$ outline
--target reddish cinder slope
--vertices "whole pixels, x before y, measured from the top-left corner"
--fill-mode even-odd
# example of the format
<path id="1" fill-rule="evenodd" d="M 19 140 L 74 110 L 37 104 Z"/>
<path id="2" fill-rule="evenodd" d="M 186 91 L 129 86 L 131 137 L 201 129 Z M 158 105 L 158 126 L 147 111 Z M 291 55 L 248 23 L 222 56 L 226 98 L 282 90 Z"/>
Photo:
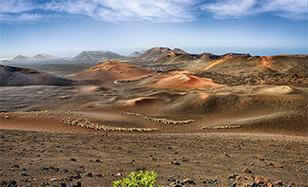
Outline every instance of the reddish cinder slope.
<path id="1" fill-rule="evenodd" d="M 272 67 L 272 57 L 266 56 L 262 56 L 260 60 L 261 62 L 262 67 L 266 68 L 267 69 L 271 69 Z"/>
<path id="2" fill-rule="evenodd" d="M 173 71 L 168 73 L 160 75 L 156 77 L 154 83 L 150 87 L 159 88 L 175 89 L 182 90 L 192 89 L 209 88 L 218 88 L 224 85 L 221 85 L 216 83 L 211 79 L 198 77 L 191 74 L 187 71 Z"/>
<path id="3" fill-rule="evenodd" d="M 79 79 L 96 80 L 103 82 L 113 81 L 121 79 L 136 79 L 142 77 L 148 76 L 154 73 L 154 71 L 139 67 L 129 64 L 121 62 L 117 60 L 108 60 L 100 63 L 91 68 L 88 69 L 76 75 L 75 78 Z"/>

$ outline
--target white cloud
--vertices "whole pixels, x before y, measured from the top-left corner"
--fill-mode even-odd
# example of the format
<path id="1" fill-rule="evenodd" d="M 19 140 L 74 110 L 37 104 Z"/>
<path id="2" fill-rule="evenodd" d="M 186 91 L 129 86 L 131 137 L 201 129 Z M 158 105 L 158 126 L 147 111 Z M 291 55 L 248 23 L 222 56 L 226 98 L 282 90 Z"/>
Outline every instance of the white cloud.
<path id="1" fill-rule="evenodd" d="M 35 9 L 40 7 L 39 5 L 34 3 L 30 0 L 0 0 L 0 22 L 5 22 L 10 23 L 28 21 L 36 21 L 47 17 L 48 16 L 37 13 L 31 13 L 31 11 Z"/>
<path id="2" fill-rule="evenodd" d="M 0 0 L 0 13 L 16 13 L 25 12 L 33 9 L 34 7 L 34 6 L 32 2 L 28 0 Z"/>
<path id="3" fill-rule="evenodd" d="M 107 21 L 121 21 L 148 20 L 156 22 L 175 22 L 190 21 L 194 19 L 194 16 L 190 9 L 194 1 L 192 0 L 116 0 L 82 0 L 78 1 L 70 0 L 64 1 L 54 1 L 47 3 L 45 8 L 48 10 L 61 11 L 66 12 L 72 14 L 83 14 L 92 17 L 96 19 Z"/>
<path id="4" fill-rule="evenodd" d="M 225 1 L 220 1 L 216 3 L 209 4 L 205 4 L 202 6 L 201 7 L 202 10 L 207 11 L 213 13 L 216 18 L 235 17 L 237 17 L 245 15 L 253 14 L 252 10 L 251 12 L 252 7 L 256 4 L 255 0 L 223 0 Z"/>
<path id="5" fill-rule="evenodd" d="M 39 20 L 43 18 L 46 18 L 47 16 L 39 14 L 33 14 L 23 13 L 19 15 L 18 14 L 17 19 L 20 21 L 34 21 Z"/>
<path id="6" fill-rule="evenodd" d="M 307 0 L 217 0 L 213 1 L 201 0 L 51 0 L 47 1 L 29 0 L 0 0 L 0 22 L 6 21 L 10 22 L 19 21 L 31 21 L 58 16 L 62 13 L 85 15 L 98 20 L 113 22 L 146 20 L 154 22 L 187 22 L 199 19 L 205 12 L 209 12 L 216 18 L 223 19 L 233 17 L 239 18 L 245 16 L 266 13 L 290 19 L 308 19 L 308 15 Z"/>
<path id="7" fill-rule="evenodd" d="M 32 14 L 26 13 L 23 13 L 19 14 L 0 14 L 0 22 L 9 22 L 7 23 L 14 22 L 31 21 L 35 21 L 40 20 L 47 17 L 47 16 L 39 14 Z"/>
<path id="8" fill-rule="evenodd" d="M 220 18 L 239 17 L 249 15 L 264 13 L 269 13 L 290 19 L 308 19 L 308 13 L 307 0 L 220 0 L 214 3 L 208 3 L 201 6 L 201 10 L 212 13 L 216 18 Z"/>
<path id="9" fill-rule="evenodd" d="M 263 5 L 260 9 L 261 12 L 272 12 L 278 15 L 286 18 L 295 19 L 308 19 L 308 1 L 306 0 L 265 0 Z"/>

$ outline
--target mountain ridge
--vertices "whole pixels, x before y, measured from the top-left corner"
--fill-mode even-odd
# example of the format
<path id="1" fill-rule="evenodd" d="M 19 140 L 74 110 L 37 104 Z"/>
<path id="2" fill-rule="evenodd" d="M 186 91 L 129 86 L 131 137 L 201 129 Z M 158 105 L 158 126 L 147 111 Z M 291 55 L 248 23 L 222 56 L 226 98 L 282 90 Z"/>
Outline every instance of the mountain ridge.
<path id="1" fill-rule="evenodd" d="M 110 51 L 83 51 L 71 59 L 74 61 L 77 61 L 93 63 L 103 60 L 114 59 L 121 59 L 125 57 L 123 56 L 118 54 Z"/>

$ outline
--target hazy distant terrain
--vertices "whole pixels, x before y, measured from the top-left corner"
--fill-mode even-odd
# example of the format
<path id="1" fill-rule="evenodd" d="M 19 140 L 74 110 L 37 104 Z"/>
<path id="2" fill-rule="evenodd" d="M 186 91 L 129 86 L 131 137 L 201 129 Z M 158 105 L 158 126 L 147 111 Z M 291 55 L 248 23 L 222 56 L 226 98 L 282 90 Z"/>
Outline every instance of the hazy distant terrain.
<path id="1" fill-rule="evenodd" d="M 102 60 L 111 59 L 124 59 L 125 57 L 115 53 L 108 51 L 84 51 L 72 58 L 64 57 L 58 57 L 46 54 L 38 54 L 32 57 L 25 56 L 21 55 L 17 55 L 17 56 L 10 60 L 4 60 L 0 61 L 0 64 L 14 66 L 30 68 L 36 69 L 50 73 L 58 76 L 62 76 L 79 72 L 94 65 Z"/>

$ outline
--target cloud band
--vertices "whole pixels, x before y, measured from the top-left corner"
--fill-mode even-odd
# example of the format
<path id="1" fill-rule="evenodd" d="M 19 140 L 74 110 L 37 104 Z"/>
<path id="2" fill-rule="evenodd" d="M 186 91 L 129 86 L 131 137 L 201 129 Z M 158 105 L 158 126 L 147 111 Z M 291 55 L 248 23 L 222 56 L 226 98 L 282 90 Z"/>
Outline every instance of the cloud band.
<path id="1" fill-rule="evenodd" d="M 275 16 L 279 16 L 289 19 L 308 19 L 308 15 L 307 0 L 215 0 L 210 2 L 206 0 L 119 0 L 52 0 L 48 1 L 26 0 L 0 0 L 0 21 L 34 21 L 53 16 L 47 15 L 51 12 L 58 15 L 68 14 L 75 15 L 84 15 L 99 20 L 112 22 L 129 21 L 135 21 L 146 20 L 154 22 L 189 22 L 200 19 L 203 14 L 212 16 L 218 19 L 240 18 L 244 16 L 248 16 L 265 13 L 269 13 Z"/>

